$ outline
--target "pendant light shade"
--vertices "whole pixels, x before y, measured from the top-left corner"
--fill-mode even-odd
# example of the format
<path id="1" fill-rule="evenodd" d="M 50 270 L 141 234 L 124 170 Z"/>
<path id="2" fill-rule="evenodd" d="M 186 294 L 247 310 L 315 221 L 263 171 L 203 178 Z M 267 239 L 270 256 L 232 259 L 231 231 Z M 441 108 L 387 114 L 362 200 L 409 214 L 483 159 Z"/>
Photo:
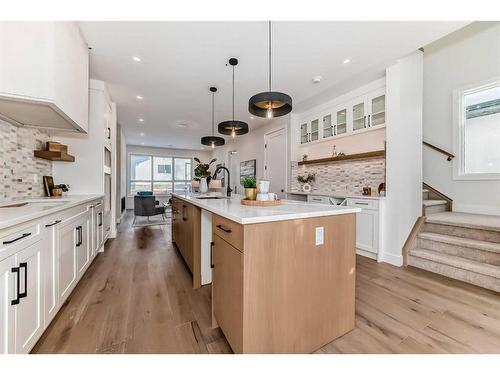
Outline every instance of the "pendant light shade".
<path id="1" fill-rule="evenodd" d="M 233 138 L 238 135 L 243 135 L 249 132 L 248 124 L 242 121 L 236 120 L 234 118 L 234 75 L 235 67 L 238 63 L 238 60 L 235 58 L 230 58 L 229 63 L 233 69 L 233 81 L 232 104 L 232 120 L 224 121 L 218 124 L 218 133 L 226 135 L 231 135 Z"/>
<path id="2" fill-rule="evenodd" d="M 271 25 L 271 21 L 269 21 L 269 90 L 266 92 L 262 92 L 252 96 L 249 100 L 249 112 L 256 116 L 268 118 L 279 117 L 287 114 L 292 111 L 292 99 L 289 95 L 280 92 L 272 91 L 272 44 Z"/>
<path id="3" fill-rule="evenodd" d="M 216 146 L 221 146 L 225 144 L 225 142 L 224 138 L 220 137 L 214 135 L 214 95 L 218 88 L 214 87 L 210 87 L 210 91 L 212 92 L 212 135 L 208 136 L 205 136 L 201 138 L 201 144 L 208 146 L 210 146 L 213 148 Z"/>

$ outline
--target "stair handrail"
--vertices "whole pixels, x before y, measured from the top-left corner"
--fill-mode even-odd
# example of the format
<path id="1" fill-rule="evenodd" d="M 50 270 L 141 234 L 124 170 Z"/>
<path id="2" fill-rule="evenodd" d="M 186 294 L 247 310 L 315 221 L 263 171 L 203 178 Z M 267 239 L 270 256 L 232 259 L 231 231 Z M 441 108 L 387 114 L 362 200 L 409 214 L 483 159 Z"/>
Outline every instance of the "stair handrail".
<path id="1" fill-rule="evenodd" d="M 424 145 L 441 153 L 447 156 L 447 161 L 451 161 L 455 156 L 449 152 L 438 147 L 426 141 L 422 141 L 423 145 Z"/>

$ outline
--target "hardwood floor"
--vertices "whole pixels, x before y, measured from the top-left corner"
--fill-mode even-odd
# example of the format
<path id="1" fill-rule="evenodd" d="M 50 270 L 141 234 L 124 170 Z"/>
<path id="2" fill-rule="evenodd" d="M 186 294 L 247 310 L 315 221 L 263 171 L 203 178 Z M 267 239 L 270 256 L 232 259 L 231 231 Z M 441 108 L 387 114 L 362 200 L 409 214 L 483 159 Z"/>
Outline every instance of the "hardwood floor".
<path id="1" fill-rule="evenodd" d="M 220 329 L 211 329 L 211 316 L 210 285 L 193 291 L 191 277 L 179 254 L 170 243 L 170 225 L 131 228 L 132 215 L 128 214 L 119 228 L 118 238 L 107 243 L 105 252 L 98 256 L 57 316 L 34 348 L 32 353 L 232 353 Z M 357 263 L 356 310 L 356 329 L 320 349 L 317 353 L 500 353 L 500 294 L 417 269 L 404 269 L 358 257 Z"/>

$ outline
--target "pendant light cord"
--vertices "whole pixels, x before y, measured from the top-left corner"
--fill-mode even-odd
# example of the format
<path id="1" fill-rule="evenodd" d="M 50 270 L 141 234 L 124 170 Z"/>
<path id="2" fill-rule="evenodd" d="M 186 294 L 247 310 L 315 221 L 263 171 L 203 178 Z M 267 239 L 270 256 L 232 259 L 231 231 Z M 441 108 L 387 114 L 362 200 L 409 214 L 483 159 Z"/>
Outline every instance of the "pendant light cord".
<path id="1" fill-rule="evenodd" d="M 272 40 L 271 21 L 269 21 L 269 92 L 271 92 L 271 83 L 272 85 L 271 76 L 272 62 L 271 64 L 272 58 L 272 51 L 271 53 L 272 47 Z"/>
<path id="2" fill-rule="evenodd" d="M 235 71 L 235 67 L 233 64 L 232 83 L 232 118 L 234 122 L 234 91 L 235 91 L 234 89 L 235 81 L 234 77 Z"/>
<path id="3" fill-rule="evenodd" d="M 216 93 L 212 92 L 212 136 L 214 136 L 214 94 Z"/>

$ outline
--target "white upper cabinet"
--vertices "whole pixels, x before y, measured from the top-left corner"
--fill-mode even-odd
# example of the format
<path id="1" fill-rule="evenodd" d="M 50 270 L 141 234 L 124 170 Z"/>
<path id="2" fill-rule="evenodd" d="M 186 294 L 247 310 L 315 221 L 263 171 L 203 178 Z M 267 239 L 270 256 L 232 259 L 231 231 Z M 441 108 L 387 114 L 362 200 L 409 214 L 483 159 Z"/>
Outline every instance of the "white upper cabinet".
<path id="1" fill-rule="evenodd" d="M 373 89 L 366 94 L 354 97 L 355 98 L 340 104 L 332 105 L 331 109 L 311 115 L 311 112 L 300 121 L 298 138 L 301 145 L 317 142 L 334 138 L 346 136 L 370 130 L 374 128 L 385 126 L 385 87 L 377 89 Z"/>
<path id="2" fill-rule="evenodd" d="M 56 129 L 73 130 L 88 132 L 88 101 L 89 67 L 88 48 L 76 23 L 72 22 L 0 22 L 0 118 L 18 126 L 25 125 Z"/>

